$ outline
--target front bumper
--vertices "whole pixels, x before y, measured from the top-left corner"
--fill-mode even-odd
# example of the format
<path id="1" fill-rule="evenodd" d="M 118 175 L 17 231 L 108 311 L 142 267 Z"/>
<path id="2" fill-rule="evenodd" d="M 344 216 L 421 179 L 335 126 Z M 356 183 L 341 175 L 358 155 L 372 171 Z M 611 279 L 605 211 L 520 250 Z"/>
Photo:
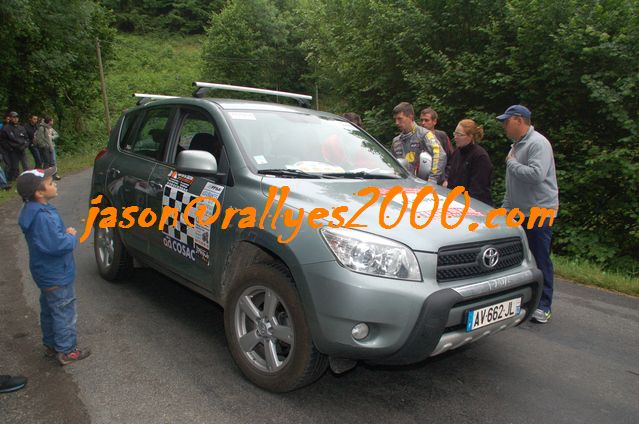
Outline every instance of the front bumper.
<path id="1" fill-rule="evenodd" d="M 400 365 L 414 363 L 474 341 L 487 335 L 519 324 L 529 318 L 539 302 L 543 280 L 541 272 L 526 262 L 520 267 L 503 272 L 485 280 L 474 281 L 465 285 L 438 284 L 432 281 L 416 282 L 399 281 L 357 274 L 343 268 L 335 262 L 305 265 L 302 271 L 306 283 L 299 286 L 316 347 L 323 353 L 331 356 L 379 363 Z M 468 333 L 465 329 L 466 312 L 470 309 L 474 309 L 522 296 L 521 312 L 517 316 Z M 354 340 L 351 335 L 352 326 L 364 322 L 370 327 L 369 337 L 361 341 Z"/>

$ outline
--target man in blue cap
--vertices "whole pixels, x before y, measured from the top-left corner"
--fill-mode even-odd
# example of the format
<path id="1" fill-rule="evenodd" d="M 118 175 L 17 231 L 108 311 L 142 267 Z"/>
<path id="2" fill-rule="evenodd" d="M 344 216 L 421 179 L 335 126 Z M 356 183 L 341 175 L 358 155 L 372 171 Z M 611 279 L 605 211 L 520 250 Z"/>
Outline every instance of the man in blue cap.
<path id="1" fill-rule="evenodd" d="M 532 319 L 539 323 L 546 323 L 550 319 L 554 280 L 553 273 L 553 265 L 550 257 L 552 236 L 552 219 L 536 222 L 529 228 L 528 223 L 531 208 L 536 207 L 555 210 L 555 217 L 559 204 L 555 165 L 552 146 L 548 140 L 531 126 L 531 111 L 523 105 L 513 105 L 496 118 L 502 123 L 506 136 L 514 142 L 506 159 L 506 190 L 502 206 L 508 210 L 517 208 L 525 215 L 526 219 L 523 224 L 529 246 L 537 264 L 543 275 L 544 283 L 543 291 L 538 309 L 534 313 Z"/>

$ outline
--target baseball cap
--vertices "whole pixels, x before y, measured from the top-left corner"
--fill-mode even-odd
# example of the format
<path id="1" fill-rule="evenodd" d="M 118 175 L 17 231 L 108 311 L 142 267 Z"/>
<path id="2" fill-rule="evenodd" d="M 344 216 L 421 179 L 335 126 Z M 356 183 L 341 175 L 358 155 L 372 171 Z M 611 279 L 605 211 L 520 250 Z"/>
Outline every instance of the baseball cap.
<path id="1" fill-rule="evenodd" d="M 19 115 L 18 113 L 14 111 L 9 111 L 11 112 L 8 112 L 7 116 L 12 117 L 18 117 Z"/>
<path id="2" fill-rule="evenodd" d="M 53 176 L 56 172 L 56 167 L 51 167 L 44 170 L 42 169 L 33 169 L 22 172 L 18 177 L 16 181 L 16 187 L 19 194 L 25 201 L 30 200 L 44 179 Z"/>
<path id="3" fill-rule="evenodd" d="M 531 111 L 524 106 L 520 105 L 513 105 L 508 107 L 505 112 L 501 115 L 497 116 L 496 119 L 502 122 L 509 118 L 513 116 L 517 116 L 529 119 L 531 118 Z"/>

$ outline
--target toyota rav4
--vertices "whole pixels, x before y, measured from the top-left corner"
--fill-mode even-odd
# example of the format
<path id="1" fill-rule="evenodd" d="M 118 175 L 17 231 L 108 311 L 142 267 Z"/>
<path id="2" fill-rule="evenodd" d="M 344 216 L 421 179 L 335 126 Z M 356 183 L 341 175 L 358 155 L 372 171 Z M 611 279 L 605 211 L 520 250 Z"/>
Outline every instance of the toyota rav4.
<path id="1" fill-rule="evenodd" d="M 483 220 L 490 207 L 473 199 L 460 225 L 451 230 L 440 222 L 447 217 L 431 208 L 438 196 L 440 209 L 449 190 L 436 186 L 430 190 L 429 202 L 415 197 L 430 184 L 409 174 L 384 146 L 358 127 L 337 116 L 305 108 L 267 102 L 198 97 L 144 96 L 140 105 L 124 112 L 111 132 L 107 147 L 96 156 L 90 198 L 101 196 L 101 208 L 112 206 L 119 211 L 134 205 L 160 218 L 166 207 L 179 211 L 179 220 L 150 226 L 120 224 L 114 228 L 94 227 L 94 251 L 100 274 L 107 280 L 125 279 L 136 265 L 151 267 L 223 306 L 229 352 L 244 375 L 257 386 L 276 392 L 290 391 L 316 381 L 329 367 L 341 373 L 361 361 L 380 364 L 411 364 L 523 323 L 537 307 L 542 279 L 521 228 L 507 227 L 501 217 L 489 229 Z M 429 211 L 435 214 L 430 224 L 418 230 L 414 221 Z M 419 199 L 424 207 L 409 220 L 408 215 Z M 365 195 L 372 188 L 395 197 Z M 307 97 L 277 92 L 278 97 L 291 96 L 304 103 Z M 217 213 L 218 220 L 201 220 Z M 215 85 L 199 84 L 201 91 Z"/>

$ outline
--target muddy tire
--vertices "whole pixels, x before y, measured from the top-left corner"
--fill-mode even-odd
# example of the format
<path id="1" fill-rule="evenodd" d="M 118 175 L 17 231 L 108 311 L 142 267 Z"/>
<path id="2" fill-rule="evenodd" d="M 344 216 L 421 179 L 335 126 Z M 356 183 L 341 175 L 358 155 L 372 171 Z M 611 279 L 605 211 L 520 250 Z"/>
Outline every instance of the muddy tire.
<path id="1" fill-rule="evenodd" d="M 246 377 L 257 386 L 273 392 L 288 392 L 302 387 L 315 381 L 324 374 L 328 366 L 328 358 L 315 349 L 296 287 L 286 268 L 278 264 L 256 264 L 249 267 L 238 277 L 228 295 L 224 315 L 226 336 L 231 354 L 236 363 Z"/>

